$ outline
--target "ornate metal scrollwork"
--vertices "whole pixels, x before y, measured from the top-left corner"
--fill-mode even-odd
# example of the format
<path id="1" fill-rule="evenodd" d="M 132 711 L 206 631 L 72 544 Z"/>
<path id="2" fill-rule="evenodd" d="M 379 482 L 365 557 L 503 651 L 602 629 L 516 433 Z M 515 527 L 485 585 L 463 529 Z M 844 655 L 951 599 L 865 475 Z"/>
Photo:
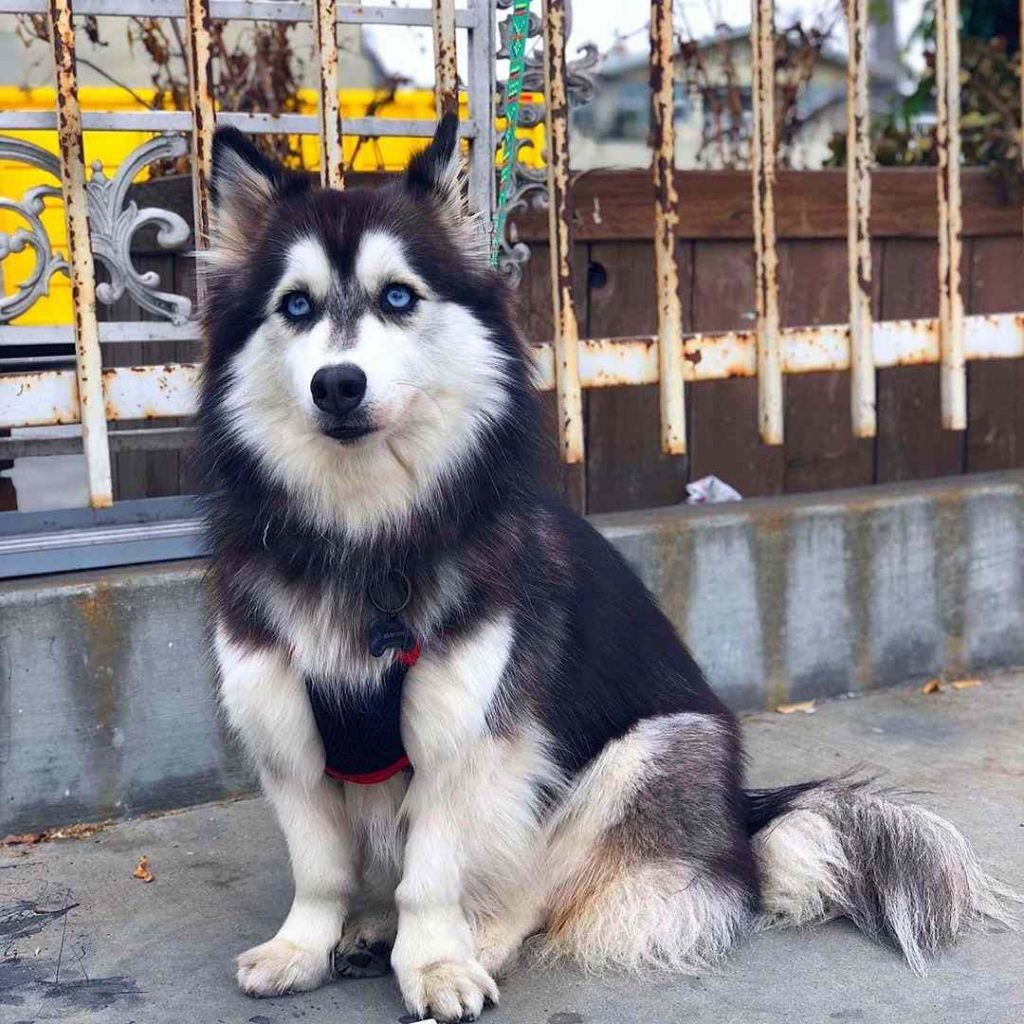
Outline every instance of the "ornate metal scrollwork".
<path id="1" fill-rule="evenodd" d="M 161 135 L 139 145 L 119 167 L 112 178 L 107 178 L 98 162 L 94 164 L 91 180 L 86 184 L 91 240 L 95 257 L 106 269 L 109 279 L 96 286 L 97 300 L 110 306 L 127 291 L 141 307 L 176 324 L 184 324 L 192 314 L 192 303 L 188 297 L 159 289 L 160 278 L 156 272 L 140 272 L 132 261 L 131 246 L 134 236 L 143 226 L 157 226 L 156 242 L 163 248 L 172 249 L 182 246 L 192 236 L 190 227 L 177 213 L 159 208 L 141 208 L 133 201 L 127 201 L 127 192 L 134 178 L 143 167 L 158 160 L 183 156 L 188 148 L 183 137 L 175 135 Z M 9 233 L 0 231 L 0 260 L 29 246 L 37 256 L 32 270 L 11 295 L 0 296 L 0 323 L 6 323 L 23 313 L 48 292 L 53 274 L 70 272 L 66 258 L 54 251 L 40 217 L 46 198 L 61 198 L 60 186 L 42 185 L 30 189 L 18 200 L 0 196 L 0 208 L 20 216 L 27 224 Z M 0 136 L 0 158 L 34 166 L 59 179 L 60 171 L 57 157 L 31 142 Z"/>
<path id="2" fill-rule="evenodd" d="M 521 162 L 520 151 L 533 146 L 529 140 L 520 140 L 517 145 L 512 168 L 512 186 L 508 206 L 509 213 L 530 208 L 545 209 L 547 204 L 547 178 L 545 169 L 531 167 Z M 568 64 L 566 78 L 570 108 L 585 104 L 593 98 L 594 84 L 591 74 L 599 59 L 597 47 L 589 43 L 583 46 L 579 57 Z M 511 215 L 506 221 L 505 236 L 500 239 L 498 266 L 515 288 L 521 283 L 523 265 L 530 259 L 530 247 L 519 239 L 514 221 Z M 524 92 L 544 92 L 543 54 L 538 46 L 528 55 L 525 63 Z M 524 104 L 520 106 L 519 124 L 523 127 L 532 127 L 542 123 L 545 109 L 541 103 Z M 511 32 L 511 19 L 507 18 L 499 24 L 499 48 L 496 55 L 498 60 L 508 60 L 508 44 Z M 542 18 L 531 12 L 528 40 L 542 35 Z M 498 83 L 497 116 L 505 116 L 505 83 Z M 509 9 L 513 0 L 497 0 L 498 10 Z"/>
<path id="3" fill-rule="evenodd" d="M 7 322 L 25 312 L 41 297 L 48 293 L 50 279 L 58 272 L 68 273 L 68 262 L 53 250 L 41 219 L 46 198 L 61 198 L 61 188 L 49 185 L 39 185 L 28 190 L 19 201 L 8 197 L 0 197 L 0 209 L 11 212 L 27 223 L 28 227 L 18 227 L 12 232 L 0 232 L 0 263 L 10 254 L 23 252 L 28 247 L 35 253 L 35 262 L 31 272 L 11 295 L 0 295 L 0 323 Z M 0 157 L 36 167 L 59 179 L 59 162 L 55 156 L 33 144 L 22 140 L 0 137 Z"/>
<path id="4" fill-rule="evenodd" d="M 99 163 L 93 164 L 93 175 L 87 186 L 92 243 L 95 255 L 106 267 L 110 280 L 97 285 L 97 299 L 106 304 L 114 304 L 127 290 L 140 306 L 177 324 L 187 322 L 193 305 L 187 297 L 158 290 L 160 280 L 157 272 L 140 273 L 133 264 L 130 251 L 132 239 L 139 229 L 150 224 L 157 226 L 156 242 L 163 248 L 178 248 L 188 241 L 191 231 L 188 224 L 177 214 L 160 208 L 139 208 L 134 201 L 126 202 L 127 191 L 137 173 L 145 166 L 158 160 L 183 156 L 188 149 L 184 138 L 177 135 L 162 135 L 142 144 L 120 165 L 113 178 L 107 179 Z"/>

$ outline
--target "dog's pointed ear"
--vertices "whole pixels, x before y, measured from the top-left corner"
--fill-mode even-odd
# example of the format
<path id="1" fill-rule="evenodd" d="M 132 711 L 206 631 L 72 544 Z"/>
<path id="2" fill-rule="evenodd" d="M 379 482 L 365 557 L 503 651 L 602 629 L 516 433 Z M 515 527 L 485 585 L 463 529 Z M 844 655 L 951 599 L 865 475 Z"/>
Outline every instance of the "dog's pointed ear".
<path id="1" fill-rule="evenodd" d="M 263 155 L 243 133 L 233 127 L 219 128 L 214 134 L 210 188 L 211 210 L 211 254 L 215 262 L 231 262 L 250 254 L 253 229 L 263 222 L 269 210 L 281 193 L 287 173 L 280 165 Z"/>
<path id="2" fill-rule="evenodd" d="M 444 115 L 438 124 L 433 138 L 429 145 L 411 158 L 406 173 L 406 186 L 413 195 L 438 201 L 451 213 L 459 215 L 462 211 L 460 172 L 461 167 L 458 144 L 458 116 L 450 112 Z"/>
<path id="3" fill-rule="evenodd" d="M 405 189 L 417 200 L 432 204 L 441 215 L 458 247 L 461 256 L 471 265 L 488 266 L 490 246 L 483 219 L 469 212 L 464 191 L 458 139 L 459 118 L 453 113 L 447 113 L 442 118 L 429 145 L 411 158 L 405 175 Z"/>

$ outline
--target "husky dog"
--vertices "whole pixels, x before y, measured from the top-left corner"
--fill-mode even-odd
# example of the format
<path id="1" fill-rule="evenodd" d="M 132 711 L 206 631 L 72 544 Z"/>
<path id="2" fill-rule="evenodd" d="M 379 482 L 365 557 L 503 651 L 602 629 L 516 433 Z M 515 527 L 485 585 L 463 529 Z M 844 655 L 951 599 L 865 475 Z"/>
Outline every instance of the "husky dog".
<path id="1" fill-rule="evenodd" d="M 872 936 L 899 949 L 915 969 L 982 917 L 1005 919 L 1009 893 L 987 876 L 959 831 L 935 815 L 845 780 L 814 782 L 771 791 L 744 790 L 739 728 L 645 588 L 614 549 L 588 523 L 541 493 L 535 468 L 539 421 L 528 350 L 517 328 L 510 298 L 461 202 L 456 120 L 449 115 L 400 181 L 375 189 L 325 190 L 265 159 L 238 131 L 222 129 L 214 141 L 211 276 L 204 313 L 208 353 L 201 399 L 200 451 L 208 478 L 216 648 L 223 710 L 257 768 L 288 843 L 295 900 L 276 936 L 238 956 L 237 983 L 253 996 L 314 989 L 333 975 L 372 971 L 374 954 L 386 951 L 408 1010 L 446 1022 L 476 1018 L 527 936 L 544 931 L 543 949 L 590 967 L 701 969 L 719 960 L 741 936 L 766 923 L 801 924 L 845 914 Z"/>

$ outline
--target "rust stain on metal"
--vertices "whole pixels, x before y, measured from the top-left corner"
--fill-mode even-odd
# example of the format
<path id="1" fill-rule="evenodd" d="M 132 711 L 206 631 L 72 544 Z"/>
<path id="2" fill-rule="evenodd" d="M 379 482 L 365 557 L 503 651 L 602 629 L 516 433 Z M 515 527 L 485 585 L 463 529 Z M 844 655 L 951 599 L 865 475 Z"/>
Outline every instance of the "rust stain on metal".
<path id="1" fill-rule="evenodd" d="M 438 120 L 446 113 L 458 113 L 457 52 L 456 45 L 455 0 L 432 0 L 432 18 L 435 64 L 435 109 Z"/>
<path id="2" fill-rule="evenodd" d="M 208 247 L 210 234 L 209 201 L 209 186 L 212 170 L 212 144 L 216 118 L 212 87 L 211 19 L 208 0 L 185 0 L 187 52 L 191 107 L 193 125 L 191 145 L 196 247 Z M 201 274 L 196 285 L 201 291 L 203 284 Z"/>
<path id="3" fill-rule="evenodd" d="M 159 419 L 183 414 L 181 397 L 187 398 L 195 389 L 201 367 L 199 363 L 179 363 L 157 366 L 110 367 L 103 370 L 106 418 L 110 420 L 139 419 Z"/>
<path id="4" fill-rule="evenodd" d="M 755 268 L 755 307 L 757 320 L 758 358 L 757 362 L 759 425 L 761 439 L 768 444 L 781 444 L 783 440 L 783 385 L 779 333 L 776 227 L 774 203 L 776 150 L 774 100 L 775 78 L 775 49 L 773 0 L 753 0 L 751 29 L 753 138 L 751 147 L 753 194 Z"/>
<path id="5" fill-rule="evenodd" d="M 78 97 L 72 0 L 50 0 L 48 14 L 57 88 L 58 149 L 70 264 L 70 279 L 76 354 L 76 369 L 84 452 L 86 457 L 91 507 L 106 507 L 112 504 L 111 470 L 104 415 L 99 334 L 96 316 L 95 273 L 88 217 L 81 111 Z"/>
<path id="6" fill-rule="evenodd" d="M 638 337 L 585 339 L 579 342 L 581 386 L 598 388 L 627 385 L 639 382 L 654 383 L 658 381 L 657 350 L 657 339 L 651 335 Z"/>
<path id="7" fill-rule="evenodd" d="M 547 166 L 549 233 L 553 318 L 555 326 L 555 369 L 559 416 L 560 447 L 564 461 L 570 464 L 582 462 L 584 450 L 581 392 L 578 363 L 578 325 L 572 287 L 572 218 L 568 150 L 568 108 L 565 61 L 566 19 L 565 0 L 544 0 L 544 44 L 545 117 L 547 140 Z"/>
<path id="8" fill-rule="evenodd" d="M 682 361 L 682 316 L 676 255 L 676 236 L 679 220 L 679 200 L 675 183 L 674 82 L 673 67 L 673 0 L 651 0 L 650 27 L 650 78 L 652 109 L 656 294 L 658 325 L 661 431 L 661 449 L 668 454 L 684 454 L 686 450 L 684 379 Z"/>
<path id="9" fill-rule="evenodd" d="M 872 295 L 872 270 L 870 237 L 871 163 L 869 80 L 867 61 L 868 15 L 868 0 L 847 0 L 848 47 L 847 78 L 847 203 L 848 225 L 847 237 L 851 351 L 851 404 L 852 430 L 855 437 L 873 437 L 876 433 L 876 388 L 871 307 Z"/>
<path id="10" fill-rule="evenodd" d="M 935 0 L 937 125 L 936 138 L 938 161 L 939 245 L 939 314 L 941 355 L 940 376 L 942 425 L 946 429 L 964 430 L 967 424 L 966 377 L 963 322 L 964 314 L 960 275 L 962 232 L 960 171 L 960 90 L 959 5 L 953 0 Z"/>
<path id="11" fill-rule="evenodd" d="M 323 186 L 340 190 L 344 188 L 343 128 L 339 101 L 340 79 L 337 34 L 337 0 L 315 0 L 314 29 L 320 65 L 319 98 L 319 122 L 321 182 Z"/>
<path id="12" fill-rule="evenodd" d="M 106 412 L 110 419 L 121 420 L 188 415 L 193 412 L 200 365 L 184 363 L 155 366 L 106 368 L 101 373 Z M 79 394 L 74 370 L 0 375 L 0 428 L 80 422 Z M 657 384 L 661 378 L 656 335 L 579 340 L 577 346 L 579 385 L 586 388 Z M 755 377 L 757 366 L 757 338 L 754 330 L 684 335 L 683 340 L 683 372 L 687 382 Z M 850 365 L 850 332 L 847 324 L 780 329 L 783 373 L 798 374 L 847 370 Z M 876 327 L 876 363 L 879 368 L 939 363 L 938 322 L 935 318 L 880 322 Z M 1024 358 L 1024 313 L 969 317 L 964 321 L 967 359 Z M 554 342 L 532 346 L 542 389 L 551 391 L 556 385 Z M 8 412 L 17 409 L 16 421 Z"/>
<path id="13" fill-rule="evenodd" d="M 651 384 L 660 381 L 656 335 L 581 340 L 579 344 L 581 386 L 585 388 Z M 687 383 L 757 376 L 757 335 L 755 330 L 683 335 L 683 372 Z M 783 373 L 794 374 L 841 371 L 851 368 L 849 325 L 830 325 L 779 329 Z M 938 322 L 935 318 L 881 322 L 877 364 L 880 368 L 934 364 L 939 361 Z M 1002 314 L 994 317 L 969 317 L 971 331 L 968 358 L 1017 358 L 1024 355 L 1024 314 Z M 554 344 L 544 344 L 537 349 L 549 357 Z M 548 369 L 544 376 L 547 390 L 551 387 L 552 374 Z"/>

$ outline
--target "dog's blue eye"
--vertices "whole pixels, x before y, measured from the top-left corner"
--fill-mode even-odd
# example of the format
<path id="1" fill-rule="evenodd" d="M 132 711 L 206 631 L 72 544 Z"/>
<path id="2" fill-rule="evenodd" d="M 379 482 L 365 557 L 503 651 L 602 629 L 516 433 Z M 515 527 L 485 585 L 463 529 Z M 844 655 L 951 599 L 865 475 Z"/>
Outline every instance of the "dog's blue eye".
<path id="1" fill-rule="evenodd" d="M 298 320 L 306 318 L 312 313 L 313 307 L 310 297 L 303 291 L 295 291 L 286 295 L 283 302 L 283 310 L 289 318 Z"/>
<path id="2" fill-rule="evenodd" d="M 382 305 L 385 311 L 396 312 L 408 312 L 416 302 L 416 297 L 410 288 L 402 284 L 392 283 L 385 287 L 381 297 Z"/>

